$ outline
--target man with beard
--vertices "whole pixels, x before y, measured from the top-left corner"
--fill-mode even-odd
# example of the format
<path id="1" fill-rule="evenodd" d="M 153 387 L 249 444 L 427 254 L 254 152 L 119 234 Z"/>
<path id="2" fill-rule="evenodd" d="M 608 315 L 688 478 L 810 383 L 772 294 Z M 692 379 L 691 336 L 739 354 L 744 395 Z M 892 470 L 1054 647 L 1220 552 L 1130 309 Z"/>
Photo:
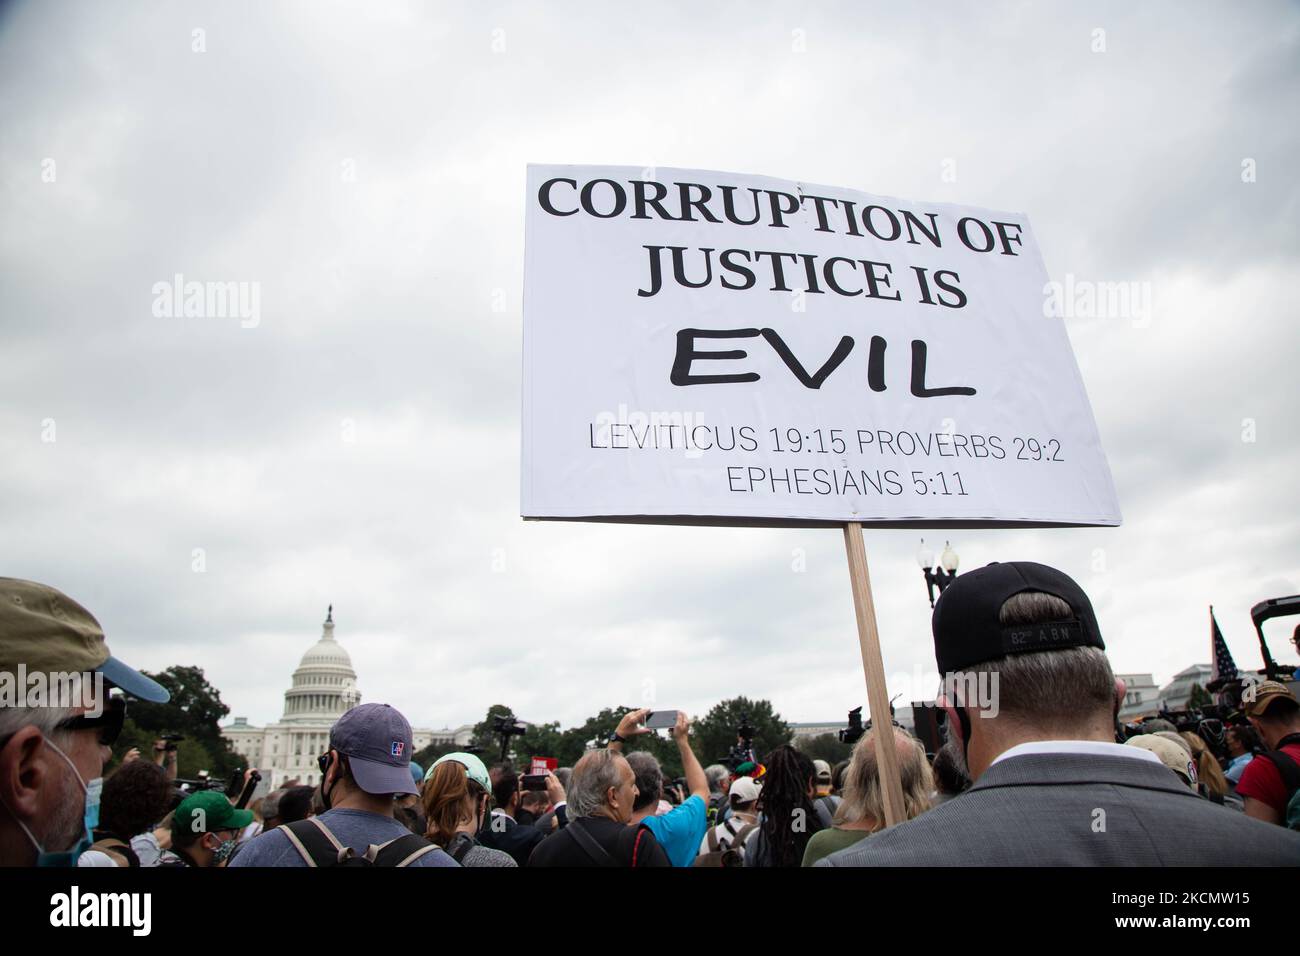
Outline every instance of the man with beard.
<path id="1" fill-rule="evenodd" d="M 1300 865 L 1300 833 L 1289 833 L 1201 799 L 1151 753 L 1115 743 L 1114 720 L 1125 689 L 1111 671 L 1092 606 L 1082 589 L 1063 572 L 1033 562 L 992 564 L 959 577 L 943 592 L 931 621 L 939 670 L 945 678 L 944 705 L 957 756 L 974 783 L 962 796 L 817 862 L 817 866 L 1098 865 L 1134 866 Z"/>

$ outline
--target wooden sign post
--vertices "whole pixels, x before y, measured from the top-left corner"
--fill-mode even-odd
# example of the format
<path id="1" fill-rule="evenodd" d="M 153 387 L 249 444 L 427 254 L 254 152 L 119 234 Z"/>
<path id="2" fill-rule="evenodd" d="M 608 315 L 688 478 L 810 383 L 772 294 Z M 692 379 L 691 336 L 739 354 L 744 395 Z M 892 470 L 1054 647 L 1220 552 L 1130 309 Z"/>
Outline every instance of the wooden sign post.
<path id="1" fill-rule="evenodd" d="M 844 531 L 850 577 L 873 731 L 886 727 L 892 728 L 889 701 L 861 523 L 847 522 Z M 887 827 L 904 821 L 904 806 L 897 750 L 891 735 L 876 734 L 876 755 Z"/>

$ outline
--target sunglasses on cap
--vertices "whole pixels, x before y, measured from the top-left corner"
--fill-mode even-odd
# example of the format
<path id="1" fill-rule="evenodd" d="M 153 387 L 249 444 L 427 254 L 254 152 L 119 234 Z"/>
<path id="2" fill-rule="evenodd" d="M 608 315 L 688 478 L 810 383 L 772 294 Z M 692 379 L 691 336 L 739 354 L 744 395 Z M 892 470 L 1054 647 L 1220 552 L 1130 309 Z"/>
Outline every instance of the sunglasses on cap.
<path id="1" fill-rule="evenodd" d="M 107 746 L 113 744 L 118 738 L 123 727 L 126 709 L 126 699 L 121 696 L 109 696 L 101 712 L 97 717 L 84 714 L 65 719 L 56 725 L 57 729 L 71 731 L 94 729 L 99 731 L 99 743 Z"/>

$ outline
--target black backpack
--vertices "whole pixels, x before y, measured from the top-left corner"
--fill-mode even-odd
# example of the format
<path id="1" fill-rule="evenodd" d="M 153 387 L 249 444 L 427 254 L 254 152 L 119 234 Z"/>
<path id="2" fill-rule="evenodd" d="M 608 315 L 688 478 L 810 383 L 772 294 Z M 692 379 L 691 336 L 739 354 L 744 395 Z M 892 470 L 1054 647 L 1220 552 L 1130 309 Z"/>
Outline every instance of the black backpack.
<path id="1" fill-rule="evenodd" d="M 436 849 L 435 845 L 412 832 L 379 845 L 370 844 L 363 855 L 357 855 L 351 847 L 345 847 L 319 818 L 311 817 L 305 820 L 283 825 L 279 827 L 309 867 L 356 866 L 407 867 L 424 855 Z"/>
<path id="2" fill-rule="evenodd" d="M 1300 816 L 1300 767 L 1292 757 L 1281 750 L 1282 746 L 1300 741 L 1300 735 L 1294 734 L 1285 737 L 1278 742 L 1278 750 L 1263 752 L 1257 755 L 1257 759 L 1262 758 L 1269 760 L 1277 768 L 1287 793 L 1287 800 L 1283 809 L 1282 826 L 1295 825 L 1290 822 Z"/>

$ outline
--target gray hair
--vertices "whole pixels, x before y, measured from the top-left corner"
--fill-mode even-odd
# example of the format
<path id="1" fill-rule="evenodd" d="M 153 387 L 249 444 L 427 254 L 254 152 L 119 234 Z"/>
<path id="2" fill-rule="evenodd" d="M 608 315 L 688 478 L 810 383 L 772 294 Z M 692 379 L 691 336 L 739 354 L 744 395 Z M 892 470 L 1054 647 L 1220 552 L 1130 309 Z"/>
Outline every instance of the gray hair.
<path id="1" fill-rule="evenodd" d="M 1087 646 L 1051 651 L 1013 654 L 974 665 L 966 670 L 971 674 L 996 674 L 997 705 L 998 713 L 1018 722 L 1043 730 L 1066 730 L 1102 718 L 1109 720 L 1113 711 L 1115 686 L 1113 673 L 1103 650 Z M 1000 608 L 999 623 L 1004 626 L 1043 624 L 1068 620 L 1074 617 L 1073 610 L 1061 599 L 1043 592 L 1025 591 L 1008 598 Z"/>
<path id="2" fill-rule="evenodd" d="M 50 707 L 0 707 L 0 742 L 28 726 L 34 726 L 47 738 L 54 738 L 57 745 L 66 739 L 68 731 L 57 728 L 60 723 L 78 714 L 78 708 Z"/>
<path id="3" fill-rule="evenodd" d="M 576 818 L 590 817 L 607 804 L 606 797 L 608 790 L 620 786 L 619 759 L 620 755 L 612 751 L 601 749 L 586 753 L 573 767 L 570 784 L 566 789 L 567 805 L 567 817 Z"/>
<path id="4" fill-rule="evenodd" d="M 710 790 L 716 792 L 720 792 L 722 788 L 722 782 L 729 777 L 730 773 L 726 767 L 720 764 L 713 764 L 704 769 Z"/>
<path id="5" fill-rule="evenodd" d="M 835 824 L 856 823 L 869 818 L 875 822 L 874 831 L 885 827 L 884 801 L 880 783 L 875 739 L 877 730 L 873 727 L 854 747 L 849 766 L 844 775 L 843 799 L 835 815 Z M 922 743 L 901 727 L 893 727 L 904 801 L 904 820 L 911 820 L 930 808 L 930 794 L 933 789 L 933 778 Z"/>
<path id="6" fill-rule="evenodd" d="M 645 751 L 635 751 L 627 755 L 627 760 L 635 775 L 635 782 L 638 792 L 633 806 L 634 812 L 658 801 L 662 795 L 663 785 L 662 769 L 656 757 Z"/>

